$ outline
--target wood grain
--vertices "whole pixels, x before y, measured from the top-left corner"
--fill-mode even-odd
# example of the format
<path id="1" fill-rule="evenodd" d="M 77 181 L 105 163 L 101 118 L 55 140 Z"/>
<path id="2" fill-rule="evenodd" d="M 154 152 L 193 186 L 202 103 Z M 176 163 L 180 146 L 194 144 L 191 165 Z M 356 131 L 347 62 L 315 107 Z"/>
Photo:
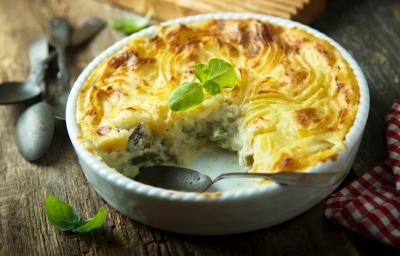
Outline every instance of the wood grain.
<path id="1" fill-rule="evenodd" d="M 316 16 L 322 12 L 326 4 L 326 0 L 250 0 L 252 1 L 244 0 L 199 0 L 195 1 L 189 0 L 114 0 L 107 0 L 113 3 L 130 9 L 140 13 L 144 13 L 151 9 L 154 13 L 154 17 L 163 20 L 173 19 L 184 16 L 202 13 L 221 12 L 248 12 L 259 13 L 277 16 L 288 19 L 293 19 L 305 23 L 309 23 L 314 20 Z"/>
<path id="2" fill-rule="evenodd" d="M 200 237 L 179 235 L 152 229 L 129 219 L 110 208 L 88 185 L 79 167 L 63 122 L 58 124 L 55 139 L 48 154 L 42 159 L 34 163 L 27 162 L 18 154 L 15 144 L 15 121 L 25 105 L 13 106 L 0 106 L 0 132 L 1 136 L 0 159 L 0 255 L 208 255 L 394 255 L 399 253 L 394 249 L 354 233 L 324 219 L 324 202 L 296 218 L 274 227 L 241 235 L 218 237 Z M 386 157 L 384 133 L 384 115 L 394 100 L 400 97 L 400 60 L 397 56 L 400 45 L 400 2 L 393 0 L 369 1 L 354 1 L 338 0 L 329 2 L 327 12 L 312 25 L 334 38 L 352 53 L 363 69 L 367 77 L 371 92 L 371 110 L 362 145 L 353 169 L 345 183 L 349 182 Z M 91 0 L 33 0 L 1 0 L 0 8 L 0 81 L 24 79 L 28 72 L 27 46 L 38 34 L 46 32 L 48 18 L 60 15 L 68 17 L 75 26 L 89 16 L 99 16 L 104 19 L 120 16 L 124 11 L 105 3 Z M 47 193 L 53 193 L 65 199 L 85 216 L 93 214 L 103 205 L 110 210 L 104 228 L 88 234 L 80 235 L 59 232 L 49 224 L 43 213 L 43 201 Z M 74 79 L 94 56 L 122 36 L 108 27 L 89 45 L 77 52 L 69 53 L 69 63 Z"/>

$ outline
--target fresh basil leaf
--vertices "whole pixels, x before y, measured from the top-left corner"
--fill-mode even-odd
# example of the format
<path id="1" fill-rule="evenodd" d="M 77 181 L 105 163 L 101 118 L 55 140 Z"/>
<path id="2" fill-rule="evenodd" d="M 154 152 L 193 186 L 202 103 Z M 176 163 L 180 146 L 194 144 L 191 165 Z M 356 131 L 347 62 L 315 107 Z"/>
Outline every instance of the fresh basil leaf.
<path id="1" fill-rule="evenodd" d="M 195 82 L 185 82 L 175 89 L 172 93 L 169 98 L 169 108 L 174 111 L 182 111 L 188 109 L 193 106 L 200 104 L 203 101 L 204 97 L 203 90 L 200 84 Z"/>
<path id="2" fill-rule="evenodd" d="M 206 81 L 207 72 L 206 67 L 205 65 L 201 63 L 196 63 L 194 67 L 194 72 L 197 79 L 199 79 L 200 82 L 203 83 Z"/>
<path id="3" fill-rule="evenodd" d="M 210 60 L 207 66 L 200 63 L 195 64 L 194 69 L 194 73 L 196 77 L 200 82 L 200 84 L 195 82 L 185 82 L 175 89 L 171 94 L 169 98 L 169 108 L 174 111 L 182 111 L 199 104 L 204 100 L 203 88 L 209 93 L 213 95 L 220 93 L 221 88 L 226 88 L 233 87 L 237 79 L 235 71 L 232 65 L 224 60 L 215 58 Z"/>
<path id="4" fill-rule="evenodd" d="M 81 233 L 85 233 L 95 229 L 100 228 L 103 224 L 107 215 L 107 210 L 103 207 L 102 206 L 94 217 L 87 220 L 86 220 L 84 224 L 78 227 L 72 229 L 73 232 Z"/>
<path id="5" fill-rule="evenodd" d="M 237 76 L 234 69 L 232 65 L 224 60 L 214 58 L 209 61 L 207 69 L 207 80 L 211 80 L 217 84 L 222 88 L 228 88 L 233 87 L 237 79 Z"/>
<path id="6" fill-rule="evenodd" d="M 45 211 L 46 215 L 50 222 L 57 228 L 63 231 L 71 231 L 79 233 L 85 233 L 97 228 L 101 227 L 105 219 L 107 214 L 107 210 L 102 207 L 94 217 L 84 221 L 80 219 L 79 215 L 75 211 L 71 206 L 66 203 L 55 196 L 50 194 L 46 197 L 45 202 Z"/>
<path id="7" fill-rule="evenodd" d="M 110 25 L 115 29 L 124 33 L 129 34 L 136 32 L 142 29 L 147 26 L 150 20 L 152 15 L 152 11 L 151 10 L 147 12 L 146 16 L 138 16 L 140 15 L 131 14 L 120 19 L 114 19 L 110 21 Z"/>
<path id="8" fill-rule="evenodd" d="M 220 87 L 221 89 L 220 85 L 219 85 L 212 80 L 209 80 L 207 81 L 203 84 L 203 88 L 209 93 L 213 95 L 215 95 L 219 93 L 220 93 Z"/>
<path id="9" fill-rule="evenodd" d="M 80 224 L 80 218 L 72 207 L 55 196 L 50 194 L 46 197 L 45 204 L 45 212 L 50 222 L 57 228 L 63 231 L 72 230 L 75 226 Z"/>

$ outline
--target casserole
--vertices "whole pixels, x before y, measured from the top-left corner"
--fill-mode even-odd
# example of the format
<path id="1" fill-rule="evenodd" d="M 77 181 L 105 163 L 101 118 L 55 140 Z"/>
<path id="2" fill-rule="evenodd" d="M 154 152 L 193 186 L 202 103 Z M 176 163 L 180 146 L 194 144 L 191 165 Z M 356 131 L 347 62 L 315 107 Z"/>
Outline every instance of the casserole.
<path id="1" fill-rule="evenodd" d="M 80 129 L 76 120 L 77 110 L 77 102 L 80 92 L 89 76 L 99 65 L 129 42 L 134 37 L 151 37 L 156 31 L 156 27 L 151 27 L 118 42 L 97 57 L 80 75 L 71 92 L 67 106 L 67 128 L 81 165 L 86 177 L 100 195 L 112 206 L 124 214 L 145 224 L 162 229 L 182 233 L 211 235 L 239 233 L 265 227 L 276 224 L 294 216 L 309 208 L 332 192 L 336 186 L 328 188 L 283 187 L 273 183 L 260 184 L 256 181 L 236 181 L 221 185 L 217 190 L 223 193 L 205 194 L 199 194 L 165 190 L 141 184 L 126 177 L 114 169 L 109 167 L 91 150 L 87 150 L 87 145 L 82 141 Z M 166 26 L 181 23 L 193 23 L 211 20 L 229 20 L 252 19 L 270 22 L 288 28 L 297 27 L 305 30 L 318 38 L 322 38 L 335 47 L 349 64 L 354 73 L 358 85 L 359 97 L 358 108 L 354 121 L 345 138 L 345 147 L 334 157 L 312 165 L 303 171 L 310 172 L 332 172 L 339 180 L 344 178 L 354 160 L 362 135 L 369 109 L 369 101 L 368 90 L 365 79 L 359 67 L 349 54 L 335 42 L 318 32 L 298 23 L 264 15 L 248 14 L 222 14 L 199 15 L 170 21 L 161 25 Z M 215 176 L 218 172 L 241 168 L 230 160 L 232 155 L 221 153 L 217 160 L 202 156 L 190 166 L 204 171 L 211 176 Z"/>

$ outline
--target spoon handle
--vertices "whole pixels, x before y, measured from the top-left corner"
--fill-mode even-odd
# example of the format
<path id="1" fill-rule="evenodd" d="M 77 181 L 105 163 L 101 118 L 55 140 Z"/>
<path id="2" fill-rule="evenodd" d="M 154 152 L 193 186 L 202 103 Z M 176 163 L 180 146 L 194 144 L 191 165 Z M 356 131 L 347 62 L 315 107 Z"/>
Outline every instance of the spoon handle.
<path id="1" fill-rule="evenodd" d="M 44 61 L 48 58 L 49 53 L 49 49 L 48 40 L 46 36 L 42 35 L 35 39 L 29 46 L 28 53 L 31 70 L 36 69 L 41 66 Z"/>
<path id="2" fill-rule="evenodd" d="M 231 173 L 225 173 L 218 176 L 213 180 L 212 184 L 213 184 L 223 179 L 230 178 L 259 178 L 268 179 L 283 185 L 295 185 L 299 186 L 322 187 L 328 187 L 334 185 L 341 180 L 340 178 L 342 173 L 315 173 L 293 172 L 267 173 L 245 173 L 233 172 Z"/>
<path id="3" fill-rule="evenodd" d="M 65 48 L 61 47 L 57 47 L 58 59 L 58 65 L 59 71 L 57 75 L 59 81 L 65 90 L 69 89 L 70 74 L 67 68 L 66 63 L 65 52 Z"/>
<path id="4" fill-rule="evenodd" d="M 40 88 L 42 93 L 42 97 L 45 97 L 46 93 L 45 91 L 44 78 L 47 69 L 48 63 L 50 57 L 49 52 L 49 47 L 48 40 L 46 36 L 42 35 L 33 41 L 29 46 L 29 60 L 31 69 L 27 79 L 27 81 L 36 85 Z"/>
<path id="5" fill-rule="evenodd" d="M 105 27 L 107 23 L 102 20 L 98 18 L 92 17 L 85 23 L 80 27 L 72 32 L 71 38 L 69 47 L 70 46 L 75 47 L 77 47 L 88 42 L 89 41 L 99 32 Z"/>
<path id="6" fill-rule="evenodd" d="M 58 79 L 62 86 L 64 90 L 70 90 L 69 80 L 70 82 L 70 74 L 67 67 L 65 54 L 66 48 L 69 43 L 70 37 L 70 33 L 71 29 L 68 21 L 62 18 L 54 18 L 50 20 L 50 25 L 52 41 L 57 51 L 58 59 L 57 59 L 59 71 L 57 75 Z"/>

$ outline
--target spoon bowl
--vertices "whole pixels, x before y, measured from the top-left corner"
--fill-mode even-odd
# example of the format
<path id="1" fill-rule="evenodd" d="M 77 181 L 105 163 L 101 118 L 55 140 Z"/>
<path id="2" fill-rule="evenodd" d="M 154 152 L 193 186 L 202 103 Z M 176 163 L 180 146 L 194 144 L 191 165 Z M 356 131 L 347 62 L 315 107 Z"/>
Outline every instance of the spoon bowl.
<path id="1" fill-rule="evenodd" d="M 31 81 L 12 81 L 10 82 L 5 82 L 0 85 L 0 104 L 14 104 L 24 102 L 30 100 L 39 98 L 41 94 L 41 88 Z"/>
<path id="2" fill-rule="evenodd" d="M 262 173 L 234 172 L 224 173 L 218 176 L 214 179 L 197 171 L 187 168 L 176 166 L 161 166 L 153 166 L 141 167 L 139 173 L 135 178 L 135 180 L 145 184 L 166 189 L 191 192 L 205 192 L 214 184 L 222 179 L 233 178 L 256 178 L 267 179 L 282 185 L 284 185 L 318 187 L 329 187 L 333 186 L 342 180 L 334 173 L 327 172 L 323 173 L 291 172 L 271 173 Z"/>
<path id="3" fill-rule="evenodd" d="M 18 150 L 24 158 L 30 161 L 33 161 L 38 159 L 46 152 L 50 145 L 53 137 L 55 122 L 52 107 L 44 101 L 35 104 L 25 110 L 18 119 L 16 126 L 16 139 Z"/>
<path id="4" fill-rule="evenodd" d="M 45 36 L 40 36 L 29 45 L 29 51 L 30 73 L 26 81 L 14 82 L 5 82 L 0 85 L 0 104 L 12 104 L 19 103 L 31 100 L 37 98 L 42 95 L 43 83 L 43 78 L 47 67 L 47 63 L 56 55 L 51 53 L 49 56 L 48 41 Z"/>
<path id="5" fill-rule="evenodd" d="M 204 191 L 212 184 L 212 180 L 209 176 L 201 174 L 200 172 L 190 169 L 182 167 L 172 166 L 151 166 L 147 167 L 142 167 L 139 174 L 135 178 L 135 180 L 148 185 L 159 187 L 172 190 L 176 190 L 196 192 L 200 192 Z"/>

